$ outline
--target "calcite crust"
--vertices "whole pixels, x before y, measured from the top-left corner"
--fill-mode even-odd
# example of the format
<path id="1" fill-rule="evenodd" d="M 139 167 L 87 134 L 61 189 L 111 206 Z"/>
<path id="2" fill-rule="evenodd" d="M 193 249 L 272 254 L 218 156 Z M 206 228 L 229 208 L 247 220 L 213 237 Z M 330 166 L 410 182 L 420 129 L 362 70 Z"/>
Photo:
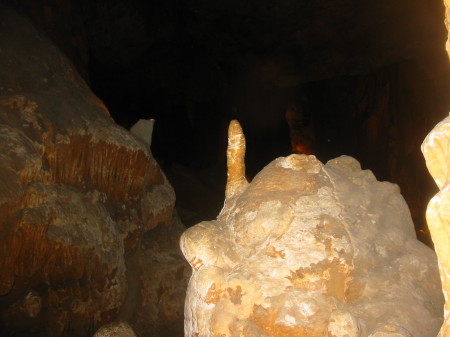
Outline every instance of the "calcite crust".
<path id="1" fill-rule="evenodd" d="M 439 278 L 435 253 L 417 240 L 409 211 L 395 184 L 377 181 L 370 171 L 361 169 L 355 158 L 344 156 L 331 160 L 324 165 L 313 156 L 293 155 L 272 161 L 242 190 L 226 200 L 217 220 L 203 222 L 187 230 L 181 238 L 181 248 L 193 271 L 188 288 L 185 306 L 185 337 L 280 336 L 414 336 L 435 336 L 441 323 L 441 307 L 443 299 L 439 289 Z"/>

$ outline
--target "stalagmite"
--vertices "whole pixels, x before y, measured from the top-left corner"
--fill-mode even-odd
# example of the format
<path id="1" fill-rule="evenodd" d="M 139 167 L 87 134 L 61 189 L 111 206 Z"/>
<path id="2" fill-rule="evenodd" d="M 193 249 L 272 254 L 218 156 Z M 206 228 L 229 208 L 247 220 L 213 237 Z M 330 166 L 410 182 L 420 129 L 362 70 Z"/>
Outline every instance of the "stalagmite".
<path id="1" fill-rule="evenodd" d="M 417 240 L 408 208 L 396 185 L 377 181 L 370 171 L 361 169 L 354 157 L 342 156 L 323 164 L 314 156 L 296 155 L 278 158 L 268 165 L 249 184 L 245 180 L 243 135 L 239 124 L 234 121 L 230 124 L 228 158 L 228 179 L 225 204 L 217 220 L 201 222 L 185 231 L 180 240 L 181 249 L 193 271 L 187 291 L 185 306 L 185 337 L 283 337 L 292 336 L 315 337 L 435 337 L 442 322 L 442 307 L 444 302 L 440 288 L 436 256 L 432 250 Z"/>
<path id="2" fill-rule="evenodd" d="M 426 138 L 422 145 L 422 151 L 425 158 L 427 167 L 440 190 L 430 201 L 427 209 L 426 216 L 428 224 L 438 258 L 443 292 L 445 296 L 446 301 L 444 309 L 444 323 L 438 336 L 441 337 L 446 337 L 450 336 L 450 301 L 449 297 L 450 293 L 450 115 L 435 126 L 435 127 Z"/>
<path id="3" fill-rule="evenodd" d="M 131 127 L 130 132 L 138 138 L 145 142 L 149 148 L 151 147 L 153 130 L 155 121 L 154 119 L 140 119 Z"/>
<path id="4" fill-rule="evenodd" d="M 228 131 L 227 165 L 227 173 L 226 200 L 241 192 L 247 185 L 247 181 L 245 175 L 245 151 L 246 147 L 245 138 L 241 126 L 237 120 L 231 120 Z"/>

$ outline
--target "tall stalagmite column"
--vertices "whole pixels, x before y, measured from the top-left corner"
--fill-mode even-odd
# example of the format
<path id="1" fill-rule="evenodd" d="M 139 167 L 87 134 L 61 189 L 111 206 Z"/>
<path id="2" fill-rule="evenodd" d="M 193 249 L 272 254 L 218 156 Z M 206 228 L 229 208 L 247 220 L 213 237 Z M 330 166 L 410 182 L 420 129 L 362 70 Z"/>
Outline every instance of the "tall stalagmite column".
<path id="1" fill-rule="evenodd" d="M 439 261 L 439 266 L 443 291 L 445 296 L 444 318 L 444 322 L 440 331 L 438 337 L 450 337 L 450 301 L 449 297 L 450 293 L 450 115 L 434 127 L 422 144 L 422 151 L 426 161 L 427 168 L 438 186 L 440 190 L 429 202 L 426 215 L 427 221 Z M 448 32 L 446 47 L 447 52 L 450 58 L 450 0 L 443 0 L 445 7 L 445 22 Z"/>

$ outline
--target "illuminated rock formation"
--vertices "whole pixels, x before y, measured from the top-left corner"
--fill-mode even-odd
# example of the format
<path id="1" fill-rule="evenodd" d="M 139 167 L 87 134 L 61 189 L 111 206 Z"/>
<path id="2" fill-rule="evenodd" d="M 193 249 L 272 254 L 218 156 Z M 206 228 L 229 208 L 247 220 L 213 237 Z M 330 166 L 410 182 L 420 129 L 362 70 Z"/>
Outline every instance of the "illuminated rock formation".
<path id="1" fill-rule="evenodd" d="M 443 292 L 444 292 L 446 300 L 444 311 L 444 323 L 439 334 L 440 337 L 446 337 L 450 336 L 450 304 L 449 300 L 450 290 L 450 193 L 450 117 L 447 117 L 434 128 L 426 138 L 422 145 L 422 151 L 425 158 L 427 167 L 440 190 L 430 201 L 428 206 L 426 215 L 428 224 L 438 258 Z"/>
<path id="2" fill-rule="evenodd" d="M 187 230 L 181 238 L 181 248 L 193 271 L 188 288 L 185 309 L 185 333 L 187 337 L 267 336 L 352 337 L 435 336 L 441 323 L 443 298 L 439 286 L 439 277 L 435 253 L 416 239 L 409 211 L 396 185 L 378 181 L 369 170 L 361 170 L 359 163 L 351 157 L 342 156 L 323 164 L 313 156 L 292 155 L 276 159 L 262 170 L 253 181 L 227 200 L 217 220 L 203 222 Z"/>
<path id="3" fill-rule="evenodd" d="M 449 116 L 435 126 L 433 130 L 429 133 L 422 144 L 421 149 L 426 161 L 426 165 L 431 175 L 435 181 L 440 191 L 431 199 L 427 207 L 426 216 L 428 227 L 430 231 L 438 259 L 442 288 L 445 297 L 444 316 L 444 322 L 439 332 L 439 337 L 450 337 L 450 302 L 449 298 L 450 294 L 450 236 L 450 118 Z M 445 23 L 448 31 L 447 40 L 445 45 L 447 53 L 450 59 L 450 0 L 443 0 L 445 7 Z"/>
<path id="4" fill-rule="evenodd" d="M 130 320 L 136 330 L 142 330 L 143 326 L 155 337 L 160 324 L 182 325 L 182 304 L 172 301 L 173 297 L 182 296 L 189 267 L 178 252 L 173 220 L 174 192 L 145 145 L 113 122 L 101 101 L 95 97 L 70 63 L 46 37 L 36 31 L 28 21 L 3 6 L 0 10 L 0 267 L 0 336 L 85 336 L 119 315 Z M 150 294 L 159 300 L 149 304 L 142 299 Z M 135 310 L 147 317 L 139 322 Z"/>
<path id="5" fill-rule="evenodd" d="M 240 193 L 247 185 L 247 181 L 245 175 L 245 152 L 246 148 L 245 139 L 242 129 L 238 121 L 232 120 L 229 125 L 228 136 L 227 161 L 227 175 L 226 196 L 227 200 Z"/>

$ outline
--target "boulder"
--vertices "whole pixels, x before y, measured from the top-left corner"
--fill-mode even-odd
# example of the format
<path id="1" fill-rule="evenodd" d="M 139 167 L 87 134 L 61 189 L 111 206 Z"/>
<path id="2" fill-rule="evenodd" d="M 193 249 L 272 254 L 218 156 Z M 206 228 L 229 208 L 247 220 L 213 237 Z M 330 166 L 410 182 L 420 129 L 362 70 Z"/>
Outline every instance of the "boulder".
<path id="1" fill-rule="evenodd" d="M 103 103 L 94 95 L 66 57 L 42 34 L 25 19 L 7 7 L 0 6 L 0 290 L 0 335 L 5 336 L 89 336 L 102 325 L 121 317 L 132 317 L 132 310 L 141 310 L 141 320 L 133 320 L 135 330 L 146 324 L 146 335 L 157 336 L 158 326 L 168 324 L 161 312 L 167 312 L 172 326 L 182 326 L 182 303 L 172 297 L 183 296 L 189 266 L 183 260 L 176 243 L 184 225 L 177 222 L 174 212 L 175 196 L 172 188 L 146 145 L 113 121 Z M 155 259 L 162 262 L 157 263 L 158 273 L 153 273 L 151 289 L 166 297 L 158 302 L 156 297 L 135 297 L 133 307 L 128 304 L 136 293 L 146 294 L 148 285 L 139 280 L 149 279 L 144 267 Z M 149 261 L 137 268 L 132 268 L 134 256 L 144 256 Z"/>
<path id="2" fill-rule="evenodd" d="M 181 238 L 181 248 L 193 271 L 189 284 L 185 306 L 185 335 L 191 337 L 266 336 L 353 337 L 410 336 L 435 337 L 442 322 L 443 297 L 440 289 L 436 255 L 431 249 L 417 240 L 410 213 L 397 185 L 378 181 L 370 170 L 362 170 L 357 160 L 348 156 L 341 156 L 322 164 L 315 156 L 296 154 L 274 160 L 257 175 L 250 184 L 241 178 L 245 176 L 242 152 L 245 148 L 242 132 L 233 121 L 230 126 L 228 157 L 228 183 L 224 206 L 216 221 L 202 222 L 188 229 Z"/>

